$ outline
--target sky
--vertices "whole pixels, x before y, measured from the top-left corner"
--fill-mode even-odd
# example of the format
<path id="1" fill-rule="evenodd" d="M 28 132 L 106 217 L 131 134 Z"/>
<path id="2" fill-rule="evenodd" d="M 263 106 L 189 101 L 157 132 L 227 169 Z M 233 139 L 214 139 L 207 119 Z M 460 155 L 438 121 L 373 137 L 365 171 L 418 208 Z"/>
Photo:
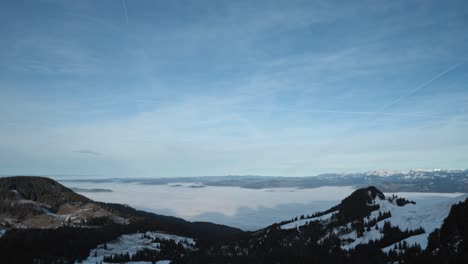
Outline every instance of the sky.
<path id="1" fill-rule="evenodd" d="M 9 0 L 0 2 L 0 173 L 4 175 L 65 175 L 101 177 L 159 177 L 233 175 L 307 176 L 330 172 L 351 172 L 381 169 L 406 170 L 418 168 L 468 169 L 468 5 L 467 1 L 329 1 L 133 1 L 125 0 L 101 1 Z"/>

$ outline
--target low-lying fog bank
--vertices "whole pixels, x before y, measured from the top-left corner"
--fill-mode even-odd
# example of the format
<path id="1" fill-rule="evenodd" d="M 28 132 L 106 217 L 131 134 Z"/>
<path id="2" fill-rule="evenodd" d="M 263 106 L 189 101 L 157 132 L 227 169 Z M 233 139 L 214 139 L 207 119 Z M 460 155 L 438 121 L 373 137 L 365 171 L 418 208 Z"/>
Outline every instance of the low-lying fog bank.
<path id="1" fill-rule="evenodd" d="M 215 187 L 207 186 L 203 187 L 189 183 L 173 183 L 166 185 L 146 185 L 135 183 L 121 183 L 65 182 L 64 184 L 69 187 L 80 189 L 109 189 L 113 192 L 78 192 L 83 195 L 97 201 L 127 204 L 136 208 L 156 213 L 176 216 L 192 221 L 208 221 L 237 227 L 247 230 L 254 230 L 295 215 L 314 212 L 320 210 L 324 210 L 334 205 L 353 191 L 354 187 L 323 187 L 311 189 L 282 188 L 250 189 L 235 187 Z"/>
<path id="2" fill-rule="evenodd" d="M 338 203 L 356 189 L 352 187 L 322 187 L 310 189 L 284 188 L 250 189 L 235 187 L 216 187 L 190 183 L 173 183 L 165 185 L 148 185 L 133 183 L 105 182 L 101 183 L 91 182 L 64 182 L 66 186 L 76 188 L 79 193 L 97 201 L 127 204 L 136 208 L 160 214 L 177 216 L 192 221 L 206 221 L 233 226 L 246 230 L 255 230 L 276 222 L 288 219 L 295 216 L 325 210 Z M 460 195 L 459 193 L 416 193 L 398 193 L 399 196 L 414 200 L 419 203 L 439 202 Z M 83 190 L 101 189 L 112 190 L 111 192 L 102 192 L 78 191 Z"/>

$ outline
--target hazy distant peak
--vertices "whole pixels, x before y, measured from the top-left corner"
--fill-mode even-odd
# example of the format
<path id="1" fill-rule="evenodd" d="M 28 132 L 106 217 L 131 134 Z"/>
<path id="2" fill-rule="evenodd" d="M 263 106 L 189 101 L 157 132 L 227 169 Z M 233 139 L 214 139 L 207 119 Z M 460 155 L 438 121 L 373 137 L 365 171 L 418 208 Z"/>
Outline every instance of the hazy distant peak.
<path id="1" fill-rule="evenodd" d="M 391 176 L 397 174 L 405 174 L 408 172 L 404 172 L 395 170 L 375 170 L 373 171 L 369 171 L 364 174 L 366 175 L 371 176 L 378 176 L 382 177 Z"/>
<path id="2" fill-rule="evenodd" d="M 371 176 L 375 176 L 386 177 L 396 175 L 412 175 L 419 174 L 417 175 L 428 173 L 440 172 L 443 173 L 449 173 L 462 172 L 462 170 L 444 169 L 412 169 L 408 171 L 388 170 L 374 170 L 363 173 L 364 175 Z"/>

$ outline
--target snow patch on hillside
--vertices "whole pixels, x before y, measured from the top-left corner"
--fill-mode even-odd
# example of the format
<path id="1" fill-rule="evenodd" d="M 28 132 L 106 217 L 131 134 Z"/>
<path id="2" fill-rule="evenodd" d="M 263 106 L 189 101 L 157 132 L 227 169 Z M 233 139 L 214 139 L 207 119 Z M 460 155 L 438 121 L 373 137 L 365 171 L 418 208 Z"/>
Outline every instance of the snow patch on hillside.
<path id="1" fill-rule="evenodd" d="M 363 236 L 362 236 L 358 238 L 357 235 L 356 231 L 354 231 L 348 234 L 339 237 L 343 240 L 351 239 L 355 241 L 348 244 L 344 245 L 341 246 L 342 249 L 346 249 L 347 250 L 351 249 L 360 244 L 366 244 L 370 242 L 372 240 L 376 240 L 381 239 L 383 235 L 378 231 L 380 230 L 371 229 L 371 231 L 368 231 L 364 232 Z"/>
<path id="2" fill-rule="evenodd" d="M 402 230 L 409 229 L 415 229 L 421 227 L 425 229 L 426 233 L 430 233 L 436 228 L 440 227 L 450 210 L 451 205 L 459 201 L 459 199 L 455 198 L 457 200 L 453 200 L 436 203 L 430 206 L 419 205 L 419 203 L 415 204 L 407 204 L 404 206 L 398 206 L 386 201 L 379 200 L 375 201 L 381 206 L 379 210 L 372 212 L 371 218 L 376 218 L 379 212 L 391 212 L 392 216 L 386 220 L 391 222 L 392 225 L 397 226 Z"/>
<path id="3" fill-rule="evenodd" d="M 384 252 L 388 253 L 390 250 L 395 249 L 395 246 L 400 243 L 407 242 L 407 244 L 411 246 L 417 244 L 421 245 L 421 249 L 425 249 L 427 247 L 428 241 L 427 239 L 428 235 L 429 234 L 425 233 L 423 234 L 412 236 L 401 241 L 397 243 L 391 245 L 382 249 Z"/>
<path id="4" fill-rule="evenodd" d="M 364 174 L 368 176 L 373 176 L 386 177 L 398 174 L 405 174 L 408 172 L 404 172 L 392 170 L 376 170 L 372 171 L 369 171 Z"/>
<path id="5" fill-rule="evenodd" d="M 122 235 L 117 240 L 102 244 L 101 244 L 96 248 L 91 250 L 88 258 L 82 262 L 86 264 L 107 263 L 102 261 L 105 256 L 109 256 L 117 254 L 124 254 L 129 253 L 130 256 L 141 250 L 145 249 L 155 250 L 159 251 L 160 243 L 156 242 L 153 242 L 154 239 L 171 240 L 177 243 L 181 243 L 187 249 L 193 250 L 195 246 L 195 241 L 191 238 L 156 232 L 148 232 L 144 233 L 139 233 Z M 159 263 L 170 263 L 170 260 L 165 262 L 156 262 Z M 145 262 L 128 262 L 131 263 L 147 263 Z"/>
<path id="6" fill-rule="evenodd" d="M 6 233 L 6 229 L 2 228 L 1 226 L 0 228 L 0 238 Z"/>

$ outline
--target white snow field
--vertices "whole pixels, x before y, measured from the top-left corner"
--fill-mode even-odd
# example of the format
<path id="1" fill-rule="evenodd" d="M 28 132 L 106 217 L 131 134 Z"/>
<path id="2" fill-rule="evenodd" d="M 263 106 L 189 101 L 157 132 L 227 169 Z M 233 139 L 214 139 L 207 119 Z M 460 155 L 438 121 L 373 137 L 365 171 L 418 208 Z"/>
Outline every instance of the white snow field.
<path id="1" fill-rule="evenodd" d="M 417 195 L 414 193 L 405 197 L 400 192 L 396 196 L 407 198 L 410 196 L 409 200 L 414 200 L 416 204 L 409 203 L 403 206 L 399 206 L 386 200 L 382 200 L 377 197 L 374 202 L 380 205 L 380 209 L 371 213 L 370 220 L 376 219 L 379 213 L 390 212 L 392 217 L 380 221 L 376 224 L 379 228 L 383 227 L 385 221 L 389 221 L 394 226 L 398 226 L 403 231 L 406 229 L 413 230 L 421 227 L 425 230 L 424 234 L 417 235 L 404 239 L 410 245 L 419 244 L 423 250 L 426 248 L 428 235 L 437 228 L 440 228 L 444 220 L 449 213 L 452 204 L 465 200 L 468 196 L 465 194 L 448 194 L 444 195 L 440 194 L 423 194 Z M 353 248 L 357 245 L 367 243 L 371 240 L 380 239 L 382 235 L 379 230 L 372 227 L 370 231 L 365 231 L 363 236 L 358 238 L 355 231 L 341 236 L 342 240 L 349 238 L 355 241 L 348 243 L 344 243 L 342 246 L 343 249 L 349 249 Z M 384 252 L 392 249 L 395 245 L 384 248 Z M 386 198 L 390 197 L 387 194 Z"/>
<path id="2" fill-rule="evenodd" d="M 193 249 L 195 245 L 195 241 L 191 238 L 183 237 L 174 235 L 155 232 L 147 232 L 145 233 L 141 233 L 129 234 L 120 236 L 117 240 L 105 243 L 100 245 L 96 248 L 91 250 L 88 258 L 82 262 L 86 264 L 105 263 L 102 259 L 106 256 L 110 256 L 116 254 L 126 254 L 127 252 L 131 255 L 136 253 L 136 252 L 145 248 L 153 250 L 159 250 L 159 243 L 153 243 L 152 240 L 156 238 L 167 240 L 172 240 L 183 245 L 185 247 L 189 249 Z M 156 262 L 159 264 L 170 263 L 169 259 Z M 152 263 L 150 262 L 126 262 L 129 263 Z M 142 236 L 146 234 L 146 237 Z"/>
<path id="3" fill-rule="evenodd" d="M 424 228 L 425 232 L 424 234 L 413 236 L 404 240 L 410 245 L 419 244 L 423 250 L 427 247 L 428 235 L 437 228 L 440 228 L 444 220 L 448 215 L 452 205 L 465 200 L 468 196 L 467 194 L 462 194 L 456 193 L 443 195 L 441 194 L 424 194 L 417 196 L 413 193 L 397 193 L 396 195 L 416 202 L 416 204 L 408 204 L 402 207 L 395 206 L 387 201 L 379 201 L 381 212 L 389 211 L 392 213 L 392 217 L 388 219 L 392 224 L 397 226 L 402 230 L 407 229 L 415 229 L 419 227 Z M 386 251 L 393 248 L 394 244 L 384 249 Z M 376 216 L 375 211 L 372 216 Z"/>

